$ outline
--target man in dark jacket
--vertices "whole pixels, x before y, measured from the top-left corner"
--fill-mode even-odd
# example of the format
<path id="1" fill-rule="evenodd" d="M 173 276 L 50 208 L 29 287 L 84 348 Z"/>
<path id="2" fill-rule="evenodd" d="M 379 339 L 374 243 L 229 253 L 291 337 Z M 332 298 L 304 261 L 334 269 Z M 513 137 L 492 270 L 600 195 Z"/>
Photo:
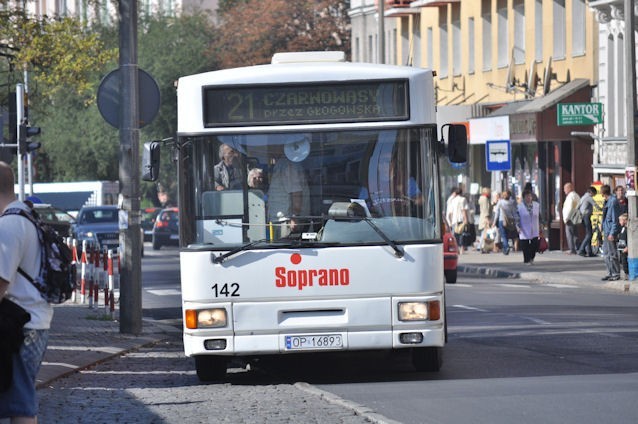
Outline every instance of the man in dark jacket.
<path id="1" fill-rule="evenodd" d="M 621 214 L 621 208 L 616 196 L 612 194 L 611 189 L 609 185 L 603 185 L 601 188 L 601 193 L 605 199 L 605 203 L 603 209 L 602 219 L 603 241 L 603 247 L 605 264 L 607 268 L 607 275 L 601 279 L 604 281 L 615 281 L 620 279 L 620 267 L 619 256 L 616 244 L 617 238 L 620 231 L 619 218 Z"/>

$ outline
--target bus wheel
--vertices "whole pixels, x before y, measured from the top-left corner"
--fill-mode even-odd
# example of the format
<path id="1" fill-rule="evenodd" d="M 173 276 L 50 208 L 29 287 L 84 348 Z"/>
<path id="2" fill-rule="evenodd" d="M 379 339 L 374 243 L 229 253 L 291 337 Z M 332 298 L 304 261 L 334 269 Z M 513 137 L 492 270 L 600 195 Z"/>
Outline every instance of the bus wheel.
<path id="1" fill-rule="evenodd" d="M 437 372 L 440 370 L 442 363 L 442 347 L 424 347 L 422 348 L 412 348 L 412 362 L 417 371 L 426 372 Z"/>
<path id="2" fill-rule="evenodd" d="M 457 280 L 457 269 L 452 269 L 450 270 L 446 270 L 444 271 L 446 282 L 446 283 L 451 284 L 455 284 Z"/>
<path id="3" fill-rule="evenodd" d="M 199 356 L 195 356 L 196 372 L 200 381 L 205 382 L 218 381 L 225 378 L 227 369 L 227 358 L 219 356 L 201 355 Z"/>

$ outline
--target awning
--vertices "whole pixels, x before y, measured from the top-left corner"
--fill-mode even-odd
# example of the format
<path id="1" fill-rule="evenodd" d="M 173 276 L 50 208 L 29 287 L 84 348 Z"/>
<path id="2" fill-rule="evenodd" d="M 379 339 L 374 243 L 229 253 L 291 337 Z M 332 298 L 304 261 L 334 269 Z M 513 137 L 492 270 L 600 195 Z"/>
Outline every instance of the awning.
<path id="1" fill-rule="evenodd" d="M 576 79 L 567 83 L 544 96 L 530 100 L 510 102 L 492 113 L 488 117 L 509 116 L 510 141 L 515 142 L 561 141 L 572 139 L 571 132 L 576 131 L 592 131 L 592 125 L 567 126 L 559 126 L 557 122 L 556 106 L 558 103 L 591 102 L 591 87 L 588 79 Z"/>
<path id="2" fill-rule="evenodd" d="M 576 79 L 565 84 L 544 96 L 531 100 L 512 102 L 494 112 L 491 116 L 495 116 L 510 115 L 514 113 L 538 113 L 542 112 L 577 93 L 584 88 L 589 86 L 589 79 Z"/>

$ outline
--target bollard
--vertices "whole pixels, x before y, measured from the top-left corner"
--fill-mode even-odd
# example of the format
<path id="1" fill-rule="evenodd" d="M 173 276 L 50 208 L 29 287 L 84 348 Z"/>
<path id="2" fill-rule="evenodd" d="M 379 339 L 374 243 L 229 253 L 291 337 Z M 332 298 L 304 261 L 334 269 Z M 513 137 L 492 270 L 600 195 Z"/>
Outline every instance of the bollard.
<path id="1" fill-rule="evenodd" d="M 87 256 L 87 276 L 88 280 L 87 280 L 89 288 L 88 303 L 89 309 L 93 309 L 94 297 L 94 288 L 95 284 L 94 273 L 94 262 L 95 252 L 92 244 L 89 248 L 89 253 Z"/>
<path id="2" fill-rule="evenodd" d="M 113 286 L 113 258 L 113 254 L 112 250 L 108 250 L 107 257 L 107 266 L 108 284 L 105 284 L 105 309 L 108 309 L 111 302 L 110 292 L 112 294 Z"/>
<path id="3" fill-rule="evenodd" d="M 77 277 L 77 265 L 79 261 L 78 259 L 77 246 L 77 240 L 72 238 L 72 264 L 73 274 L 74 288 L 72 293 L 72 297 L 71 299 L 73 303 L 77 303 L 77 298 L 76 293 L 78 285 Z"/>
<path id="4" fill-rule="evenodd" d="M 85 303 L 86 287 L 86 281 L 87 261 L 86 252 L 87 246 L 87 242 L 83 240 L 82 245 L 81 268 L 81 274 L 80 295 L 81 293 L 80 300 L 83 305 Z"/>
<path id="5" fill-rule="evenodd" d="M 99 298 L 99 290 L 101 278 L 100 255 L 99 247 L 95 249 L 94 276 L 93 281 L 94 279 L 94 297 L 95 307 L 98 308 Z"/>

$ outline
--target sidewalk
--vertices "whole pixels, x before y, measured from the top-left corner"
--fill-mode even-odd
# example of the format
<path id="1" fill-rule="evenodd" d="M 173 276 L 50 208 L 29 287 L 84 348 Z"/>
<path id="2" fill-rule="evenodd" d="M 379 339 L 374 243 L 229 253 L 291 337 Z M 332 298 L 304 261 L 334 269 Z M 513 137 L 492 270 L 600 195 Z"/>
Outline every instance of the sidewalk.
<path id="1" fill-rule="evenodd" d="M 460 256 L 458 263 L 458 273 L 495 278 L 518 278 L 539 281 L 543 283 L 577 285 L 634 294 L 638 294 L 638 280 L 631 281 L 623 280 L 621 275 L 621 280 L 610 282 L 600 280 L 607 274 L 603 257 L 584 257 L 577 255 L 572 255 L 559 251 L 547 251 L 542 254 L 537 254 L 533 265 L 523 263 L 522 253 L 510 251 L 509 256 L 501 253 L 492 253 L 484 254 L 471 250 Z"/>
<path id="2" fill-rule="evenodd" d="M 112 321 L 102 307 L 98 309 L 89 309 L 87 305 L 68 303 L 54 306 L 55 311 L 49 338 L 48 348 L 38 378 L 38 387 L 45 387 L 54 380 L 139 347 L 167 338 L 169 333 L 181 333 L 181 329 L 144 320 L 142 333 L 138 336 L 119 334 L 119 321 Z M 606 270 L 602 257 L 587 258 L 556 251 L 550 251 L 537 255 L 534 265 L 524 265 L 521 252 L 512 252 L 506 256 L 501 253 L 482 254 L 474 251 L 468 251 L 459 258 L 458 272 L 462 274 L 494 278 L 516 278 L 534 280 L 550 284 L 578 285 L 638 295 L 638 280 L 632 282 L 624 280 L 610 282 L 600 281 L 606 274 Z"/>
<path id="3" fill-rule="evenodd" d="M 105 312 L 103 305 L 98 309 L 89 309 L 87 305 L 76 304 L 69 302 L 59 305 L 54 305 L 54 315 L 49 335 L 48 347 L 40 370 L 37 379 L 37 388 L 45 387 L 54 380 L 139 347 L 165 339 L 170 332 L 182 332 L 178 328 L 157 324 L 150 321 L 143 321 L 142 332 L 139 336 L 123 334 L 119 331 L 120 322 L 112 320 L 109 314 Z M 115 311 L 117 317 L 120 311 Z"/>

